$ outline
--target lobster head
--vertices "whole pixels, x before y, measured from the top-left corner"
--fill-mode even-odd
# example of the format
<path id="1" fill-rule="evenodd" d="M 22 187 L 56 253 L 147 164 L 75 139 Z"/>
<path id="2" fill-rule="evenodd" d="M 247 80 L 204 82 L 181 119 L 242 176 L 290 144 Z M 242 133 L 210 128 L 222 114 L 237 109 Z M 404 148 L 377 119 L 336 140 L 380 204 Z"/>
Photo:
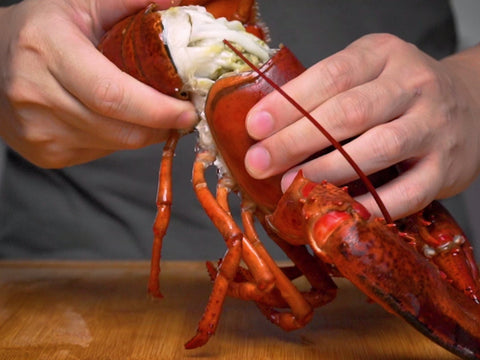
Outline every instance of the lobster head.
<path id="1" fill-rule="evenodd" d="M 274 212 L 266 217 L 266 221 L 275 232 L 283 238 L 296 245 L 306 244 L 308 240 L 304 234 L 313 234 L 316 239 L 327 239 L 340 223 L 358 217 L 367 220 L 372 216 L 365 207 L 352 199 L 348 192 L 347 187 L 339 188 L 325 181 L 320 184 L 315 183 L 305 178 L 300 169 L 294 180 L 278 203 Z"/>

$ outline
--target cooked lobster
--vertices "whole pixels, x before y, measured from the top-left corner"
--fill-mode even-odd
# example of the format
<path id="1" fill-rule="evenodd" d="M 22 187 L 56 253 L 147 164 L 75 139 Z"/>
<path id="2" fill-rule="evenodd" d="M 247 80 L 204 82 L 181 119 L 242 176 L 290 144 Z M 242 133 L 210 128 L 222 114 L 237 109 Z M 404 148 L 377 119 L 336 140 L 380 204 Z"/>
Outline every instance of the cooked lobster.
<path id="1" fill-rule="evenodd" d="M 206 263 L 213 282 L 213 290 L 195 336 L 184 345 L 189 349 L 204 345 L 215 331 L 226 295 L 254 301 L 268 319 L 284 329 L 291 330 L 305 326 L 313 317 L 313 309 L 334 299 L 337 287 L 330 276 L 344 276 L 388 311 L 396 313 L 431 339 L 462 358 L 480 358 L 480 294 L 478 270 L 470 243 L 454 220 L 439 203 L 434 202 L 421 212 L 393 223 L 370 182 L 358 168 L 359 176 L 383 208 L 384 219 L 373 219 L 365 208 L 354 200 L 346 187 L 340 188 L 326 182 L 318 184 L 305 179 L 300 172 L 288 190 L 282 195 L 279 176 L 261 180 L 252 179 L 243 167 L 245 152 L 254 143 L 245 130 L 244 119 L 249 109 L 266 94 L 304 71 L 304 67 L 286 47 L 272 51 L 263 40 L 269 32 L 258 20 L 256 4 L 251 0 L 183 1 L 182 5 L 205 5 L 214 15 L 228 17 L 216 19 L 199 6 L 189 6 L 160 11 L 153 5 L 115 25 L 105 36 L 98 48 L 119 67 L 138 79 L 169 95 L 193 101 L 199 110 L 201 120 L 196 128 L 199 135 L 196 159 L 193 168 L 193 184 L 199 201 L 225 240 L 227 252 L 218 264 Z M 168 227 L 171 205 L 171 168 L 176 144 L 185 132 L 172 131 L 164 147 L 160 171 L 149 292 L 160 298 L 159 283 L 161 244 Z M 254 220 L 259 221 L 269 235 L 295 264 L 291 267 L 280 269 L 263 246 L 255 229 Z M 230 214 L 228 196 L 233 191 L 241 197 L 242 229 Z M 215 196 L 208 188 L 204 174 L 206 168 L 213 165 L 218 167 L 219 178 Z M 300 292 L 291 281 L 303 275 L 311 283 L 310 291 Z M 181 27 L 189 27 L 190 40 L 178 34 Z M 202 37 L 208 32 L 218 39 L 214 40 Z M 349 189 L 359 189 L 358 182 Z M 332 138 L 337 149 L 342 147 Z M 190 63 L 183 60 L 190 57 Z"/>

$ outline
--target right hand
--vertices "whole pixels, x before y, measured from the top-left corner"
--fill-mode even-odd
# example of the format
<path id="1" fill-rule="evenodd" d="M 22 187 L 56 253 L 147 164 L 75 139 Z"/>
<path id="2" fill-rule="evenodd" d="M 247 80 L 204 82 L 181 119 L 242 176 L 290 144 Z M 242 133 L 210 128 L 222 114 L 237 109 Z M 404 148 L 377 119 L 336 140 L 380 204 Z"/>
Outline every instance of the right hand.
<path id="1" fill-rule="evenodd" d="M 0 79 L 0 135 L 7 144 L 29 161 L 41 167 L 58 168 L 82 163 L 99 158 L 120 149 L 135 149 L 165 140 L 170 128 L 191 128 L 196 120 L 196 115 L 192 104 L 169 97 L 138 81 L 121 71 L 99 52 L 96 47 L 105 31 L 122 18 L 146 6 L 152 0 L 127 0 L 120 2 L 115 0 L 25 0 L 16 5 L 0 9 L 0 68 L 2 72 Z M 161 8 L 166 8 L 180 1 L 156 0 Z"/>
<path id="2" fill-rule="evenodd" d="M 401 175 L 376 189 L 393 219 L 398 219 L 421 210 L 435 199 L 450 197 L 466 189 L 480 172 L 480 97 L 480 44 L 438 62 L 414 46 L 393 35 L 385 34 L 371 34 L 362 37 L 343 50 L 319 62 L 282 87 L 294 99 L 301 99 L 302 104 L 334 138 L 340 141 L 351 139 L 344 147 L 363 171 L 369 175 L 398 164 L 402 169 Z M 283 173 L 282 187 L 285 191 L 300 168 L 309 180 L 319 182 L 326 180 L 340 186 L 357 179 L 359 175 L 337 150 L 318 156 L 313 155 L 330 146 L 330 142 L 304 117 L 276 91 L 267 95 L 250 110 L 245 123 L 250 136 L 259 141 L 248 150 L 245 160 L 246 168 L 254 178 L 261 179 Z M 383 216 L 370 193 L 356 197 L 375 217 Z"/>

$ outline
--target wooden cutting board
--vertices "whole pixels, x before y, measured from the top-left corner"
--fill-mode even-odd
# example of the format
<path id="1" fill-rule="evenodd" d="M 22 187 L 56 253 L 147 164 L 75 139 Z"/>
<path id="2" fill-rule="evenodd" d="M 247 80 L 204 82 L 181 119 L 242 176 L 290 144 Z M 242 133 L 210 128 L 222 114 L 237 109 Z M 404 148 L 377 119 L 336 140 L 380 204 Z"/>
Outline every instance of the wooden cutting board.
<path id="1" fill-rule="evenodd" d="M 370 360 L 431 359 L 457 359 L 394 316 L 387 313 L 377 305 L 366 302 L 366 297 L 345 280 L 338 280 L 339 294 L 334 302 L 317 310 L 312 322 L 303 329 L 287 333 L 270 324 L 260 313 L 253 303 L 231 299 L 226 302 L 217 333 L 206 346 L 193 350 L 185 350 L 182 345 L 194 334 L 208 297 L 211 286 L 203 264 L 196 262 L 165 262 L 162 268 L 162 288 L 165 298 L 161 300 L 152 300 L 145 294 L 149 265 L 145 262 L 0 262 L 0 359 L 5 360 L 67 360 L 100 359 L 105 360 L 236 359 L 296 359 L 366 359 Z"/>

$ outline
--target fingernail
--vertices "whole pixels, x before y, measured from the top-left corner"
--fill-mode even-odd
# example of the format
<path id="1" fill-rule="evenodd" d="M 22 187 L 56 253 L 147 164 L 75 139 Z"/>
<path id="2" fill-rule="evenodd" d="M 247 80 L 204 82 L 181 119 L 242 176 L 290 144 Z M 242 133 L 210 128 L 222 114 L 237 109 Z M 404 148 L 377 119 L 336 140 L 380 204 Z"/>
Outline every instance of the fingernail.
<path id="1" fill-rule="evenodd" d="M 252 114 L 247 117 L 246 121 L 246 125 L 249 135 L 255 139 L 261 139 L 265 138 L 273 133 L 274 127 L 274 121 L 273 117 L 269 112 L 265 111 L 260 111 Z"/>
<path id="2" fill-rule="evenodd" d="M 177 128 L 182 129 L 189 129 L 195 126 L 197 122 L 197 113 L 192 110 L 188 110 L 190 111 L 185 111 L 181 113 L 178 117 L 176 121 Z"/>
<path id="3" fill-rule="evenodd" d="M 247 151 L 245 159 L 245 165 L 247 170 L 252 177 L 260 179 L 264 177 L 265 172 L 269 169 L 271 162 L 271 156 L 269 152 L 262 146 L 257 145 L 252 147 Z"/>
<path id="4" fill-rule="evenodd" d="M 291 184 L 296 176 L 297 172 L 288 172 L 284 174 L 281 181 L 281 188 L 283 192 L 285 192 Z"/>

